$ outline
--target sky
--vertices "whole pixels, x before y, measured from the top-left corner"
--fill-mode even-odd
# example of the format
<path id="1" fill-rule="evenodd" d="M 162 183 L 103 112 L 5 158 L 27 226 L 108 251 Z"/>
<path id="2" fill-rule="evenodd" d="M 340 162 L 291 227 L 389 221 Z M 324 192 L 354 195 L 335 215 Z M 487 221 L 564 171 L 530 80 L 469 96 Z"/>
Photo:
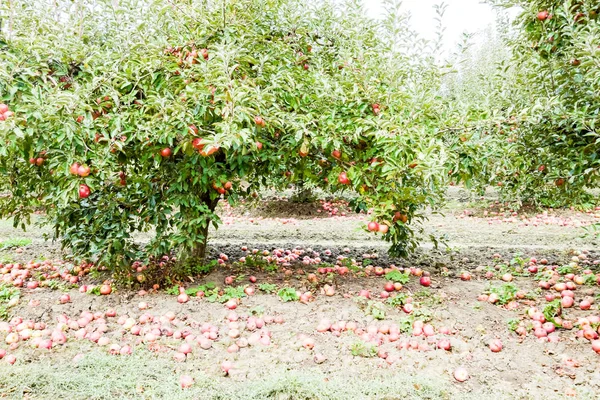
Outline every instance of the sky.
<path id="1" fill-rule="evenodd" d="M 445 0 L 444 2 L 447 6 L 443 21 L 446 28 L 444 41 L 447 46 L 451 46 L 460 41 L 463 32 L 475 33 L 480 32 L 495 22 L 495 13 L 493 9 L 490 5 L 481 3 L 480 0 Z M 433 39 L 435 32 L 435 12 L 433 8 L 434 4 L 440 4 L 442 0 L 403 0 L 403 8 L 411 13 L 411 24 L 422 36 L 428 39 Z M 371 16 L 376 17 L 383 13 L 382 0 L 363 0 Z"/>

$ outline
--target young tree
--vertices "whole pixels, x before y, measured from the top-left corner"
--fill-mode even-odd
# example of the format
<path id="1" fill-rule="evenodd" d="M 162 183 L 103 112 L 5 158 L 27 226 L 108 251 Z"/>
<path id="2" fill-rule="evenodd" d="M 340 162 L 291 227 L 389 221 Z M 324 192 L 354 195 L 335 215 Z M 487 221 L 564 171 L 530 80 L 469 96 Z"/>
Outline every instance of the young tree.
<path id="1" fill-rule="evenodd" d="M 20 22 L 0 43 L 0 93 L 15 115 L 0 124 L 0 155 L 1 191 L 9 194 L 0 200 L 0 216 L 13 216 L 15 223 L 25 222 L 34 211 L 43 209 L 57 236 L 76 256 L 95 261 L 116 270 L 141 257 L 178 252 L 180 262 L 200 262 L 204 256 L 209 225 L 220 222 L 214 208 L 222 197 L 232 203 L 267 186 L 281 186 L 297 175 L 314 186 L 331 191 L 356 190 L 363 208 L 370 208 L 394 254 L 404 254 L 417 244 L 410 222 L 423 220 L 424 206 L 439 204 L 444 188 L 444 149 L 437 135 L 440 74 L 423 42 L 416 41 L 392 1 L 388 18 L 381 23 L 368 19 L 358 2 L 335 3 L 293 0 L 141 1 L 59 1 L 23 0 L 8 10 Z M 134 232 L 151 231 L 154 238 L 142 250 L 134 239 Z"/>

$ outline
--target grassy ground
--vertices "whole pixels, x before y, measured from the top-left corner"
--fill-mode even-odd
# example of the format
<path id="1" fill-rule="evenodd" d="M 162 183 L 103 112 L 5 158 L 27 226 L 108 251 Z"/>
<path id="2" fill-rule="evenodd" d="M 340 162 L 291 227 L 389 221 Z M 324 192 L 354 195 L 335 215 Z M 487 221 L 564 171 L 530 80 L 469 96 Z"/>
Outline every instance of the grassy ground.
<path id="1" fill-rule="evenodd" d="M 66 360 L 60 363 L 45 361 L 36 363 L 34 368 L 26 364 L 11 366 L 0 364 L 0 397 L 40 399 L 60 398 L 79 399 L 119 399 L 134 398 L 155 399 L 249 399 L 332 400 L 363 399 L 481 399 L 482 393 L 460 393 L 453 387 L 435 377 L 408 377 L 383 371 L 380 379 L 364 381 L 360 376 L 344 376 L 343 370 L 334 375 L 280 371 L 275 371 L 266 379 L 254 382 L 235 382 L 228 378 L 216 378 L 201 371 L 180 371 L 193 377 L 195 382 L 191 388 L 183 390 L 179 385 L 179 373 L 172 373 L 182 369 L 180 365 L 142 350 L 129 357 L 116 357 L 100 353 L 90 353 L 77 362 Z M 489 392 L 485 398 L 510 399 L 510 395 L 498 393 L 489 398 Z"/>

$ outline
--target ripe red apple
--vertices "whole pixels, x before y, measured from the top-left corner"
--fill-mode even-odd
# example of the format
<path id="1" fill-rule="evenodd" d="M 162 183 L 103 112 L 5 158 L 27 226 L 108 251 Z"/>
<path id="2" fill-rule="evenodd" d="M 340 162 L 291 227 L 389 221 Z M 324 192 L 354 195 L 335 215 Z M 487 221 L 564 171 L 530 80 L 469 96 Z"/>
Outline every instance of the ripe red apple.
<path id="1" fill-rule="evenodd" d="M 204 144 L 202 144 L 202 138 L 194 138 L 192 141 L 192 145 L 195 149 L 199 151 L 203 150 L 204 146 Z"/>
<path id="2" fill-rule="evenodd" d="M 309 69 L 309 65 L 308 64 L 304 64 L 303 68 L 305 69 L 303 70 L 308 70 Z"/>
<path id="3" fill-rule="evenodd" d="M 379 224 L 379 228 L 378 229 L 380 233 L 385 234 L 388 232 L 389 228 L 389 226 L 385 224 Z"/>
<path id="4" fill-rule="evenodd" d="M 541 21 L 546 21 L 544 20 L 548 19 L 549 15 L 548 11 L 545 10 L 543 11 L 538 12 L 537 17 L 538 20 Z"/>
<path id="5" fill-rule="evenodd" d="M 422 286 L 429 287 L 431 283 L 431 281 L 430 277 L 426 276 L 422 276 L 420 279 L 420 283 Z"/>
<path id="6" fill-rule="evenodd" d="M 209 156 L 217 152 L 220 148 L 221 147 L 216 145 L 213 145 L 206 147 L 201 150 L 200 153 L 203 156 Z"/>
<path id="7" fill-rule="evenodd" d="M 255 276 L 251 276 L 250 275 L 249 280 L 251 283 L 256 283 L 257 279 Z"/>
<path id="8" fill-rule="evenodd" d="M 491 351 L 496 353 L 501 351 L 503 347 L 503 345 L 500 339 L 492 339 L 489 344 L 489 347 Z"/>
<path id="9" fill-rule="evenodd" d="M 257 141 L 255 143 L 258 150 L 262 150 L 263 146 L 263 144 L 261 142 Z"/>
<path id="10" fill-rule="evenodd" d="M 255 124 L 262 127 L 266 126 L 266 124 L 264 120 L 261 116 L 255 116 L 254 119 Z"/>
<path id="11" fill-rule="evenodd" d="M 341 172 L 338 176 L 338 182 L 341 184 L 347 185 L 350 184 L 350 181 L 347 176 L 346 172 Z"/>
<path id="12" fill-rule="evenodd" d="M 368 223 L 367 228 L 369 231 L 374 232 L 379 230 L 379 224 L 376 222 L 372 221 Z"/>
<path id="13" fill-rule="evenodd" d="M 337 159 L 340 159 L 342 154 L 341 151 L 336 149 L 337 150 L 333 150 L 332 154 L 332 158 L 333 157 Z"/>
<path id="14" fill-rule="evenodd" d="M 2 114 L 6 113 L 9 109 L 7 105 L 3 103 L 0 103 L 0 114 Z"/>
<path id="15" fill-rule="evenodd" d="M 228 181 L 223 185 L 223 188 L 226 190 L 230 190 L 232 187 L 232 182 Z"/>
<path id="16" fill-rule="evenodd" d="M 171 156 L 172 155 L 172 151 L 171 148 L 167 147 L 160 151 L 160 155 L 164 158 L 167 158 Z"/>
<path id="17" fill-rule="evenodd" d="M 85 184 L 81 184 L 79 187 L 79 197 L 83 199 L 84 199 L 90 196 L 91 192 L 90 188 Z"/>
<path id="18" fill-rule="evenodd" d="M 73 163 L 69 168 L 69 172 L 74 175 L 79 175 L 79 163 Z"/>
<path id="19" fill-rule="evenodd" d="M 39 157 L 35 160 L 35 164 L 38 166 L 44 165 L 43 164 L 45 160 L 43 159 L 45 158 Z"/>
<path id="20" fill-rule="evenodd" d="M 82 177 L 86 177 L 90 175 L 91 171 L 90 167 L 88 166 L 80 165 L 77 170 L 77 174 Z"/>
<path id="21" fill-rule="evenodd" d="M 111 285 L 105 284 L 103 285 L 102 285 L 100 289 L 100 293 L 103 295 L 109 295 L 112 291 Z"/>
<path id="22" fill-rule="evenodd" d="M 387 282 L 384 286 L 384 290 L 388 292 L 392 292 L 396 290 L 395 289 L 394 283 L 390 282 Z"/>

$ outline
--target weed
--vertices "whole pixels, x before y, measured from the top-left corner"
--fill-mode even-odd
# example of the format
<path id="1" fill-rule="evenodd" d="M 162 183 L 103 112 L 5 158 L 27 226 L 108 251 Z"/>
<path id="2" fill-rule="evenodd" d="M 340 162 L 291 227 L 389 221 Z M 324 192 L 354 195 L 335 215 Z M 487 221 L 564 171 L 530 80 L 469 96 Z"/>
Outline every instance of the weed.
<path id="1" fill-rule="evenodd" d="M 413 315 L 409 315 L 409 316 L 402 318 L 399 322 L 399 328 L 402 333 L 407 334 L 411 332 L 413 328 L 413 324 L 415 319 Z"/>
<path id="2" fill-rule="evenodd" d="M 0 242 L 0 250 L 2 250 L 20 247 L 26 246 L 32 243 L 32 240 L 27 238 L 11 238 L 4 241 Z"/>
<path id="3" fill-rule="evenodd" d="M 498 297 L 498 304 L 504 305 L 515 299 L 516 293 L 518 292 L 518 288 L 514 284 L 510 283 L 506 283 L 499 286 L 491 286 L 488 293 L 495 293 Z"/>
<path id="4" fill-rule="evenodd" d="M 259 316 L 263 314 L 265 310 L 263 306 L 256 306 L 249 310 L 250 315 L 254 315 Z"/>
<path id="5" fill-rule="evenodd" d="M 274 293 L 277 289 L 277 285 L 268 283 L 262 283 L 258 285 L 259 290 L 269 294 Z"/>
<path id="6" fill-rule="evenodd" d="M 432 312 L 428 310 L 418 309 L 412 314 L 416 320 L 421 320 L 424 322 L 429 322 L 429 321 L 433 320 L 433 314 Z"/>
<path id="7" fill-rule="evenodd" d="M 518 327 L 519 323 L 519 319 L 517 318 L 511 318 L 507 320 L 508 330 L 515 332 Z"/>
<path id="8" fill-rule="evenodd" d="M 101 295 L 100 290 L 100 285 L 96 285 L 98 286 L 95 286 L 91 289 L 87 291 L 88 294 L 92 294 L 98 296 L 100 296 Z"/>
<path id="9" fill-rule="evenodd" d="M 282 288 L 278 293 L 278 295 L 282 301 L 286 302 L 295 301 L 299 300 L 299 297 L 295 289 L 290 287 L 285 287 L 287 288 Z"/>
<path id="10" fill-rule="evenodd" d="M 198 292 L 203 291 L 205 294 L 216 288 L 216 284 L 212 282 L 209 282 L 202 285 L 195 287 L 186 289 L 185 292 L 190 296 L 196 296 Z M 171 294 L 178 294 L 178 287 L 173 287 L 177 289 L 177 292 Z M 169 291 L 173 291 L 172 287 Z"/>
<path id="11" fill-rule="evenodd" d="M 179 293 L 179 287 L 180 286 L 176 285 L 165 290 L 165 293 L 169 295 L 178 295 Z"/>
<path id="12" fill-rule="evenodd" d="M 408 283 L 410 278 L 408 273 L 403 273 L 397 270 L 392 270 L 385 275 L 385 278 L 393 282 L 398 282 L 402 284 L 404 284 Z"/>
<path id="13" fill-rule="evenodd" d="M 394 296 L 387 299 L 387 302 L 390 306 L 395 307 L 402 307 L 405 303 L 407 296 L 406 294 L 402 293 L 398 293 L 398 294 Z"/>
<path id="14" fill-rule="evenodd" d="M 382 320 L 385 319 L 386 315 L 385 306 L 383 303 L 374 301 L 369 301 L 366 307 L 365 312 L 369 315 L 371 315 L 374 319 L 378 320 Z"/>
<path id="15" fill-rule="evenodd" d="M 224 303 L 230 300 L 231 299 L 240 299 L 247 296 L 246 295 L 244 291 L 245 287 L 246 286 L 239 286 L 235 287 L 226 287 L 223 292 L 223 295 L 219 297 L 218 301 L 222 303 Z"/>
<path id="16" fill-rule="evenodd" d="M 43 281 L 43 286 L 47 287 L 53 290 L 61 290 L 59 291 L 67 292 L 77 286 L 63 281 L 50 280 L 46 280 L 48 281 Z"/>
<path id="17" fill-rule="evenodd" d="M 552 323 L 558 327 L 562 325 L 556 324 L 555 318 L 561 314 L 562 310 L 561 299 L 555 299 L 547 304 L 543 309 L 543 313 L 546 320 Z"/>
<path id="18" fill-rule="evenodd" d="M 559 274 L 564 275 L 571 273 L 574 273 L 575 271 L 573 267 L 569 265 L 565 265 L 561 266 L 556 269 Z"/>
<path id="19" fill-rule="evenodd" d="M 7 320 L 11 317 L 8 310 L 9 306 L 9 302 L 13 299 L 20 296 L 20 292 L 18 288 L 10 287 L 0 282 L 0 320 Z"/>
<path id="20" fill-rule="evenodd" d="M 361 268 L 354 264 L 353 260 L 350 258 L 343 258 L 340 262 L 342 267 L 347 267 L 350 271 L 355 272 L 357 272 L 361 270 Z"/>
<path id="21" fill-rule="evenodd" d="M 356 357 L 357 356 L 367 358 L 371 358 L 377 356 L 377 349 L 374 345 L 370 344 L 366 344 L 363 342 L 354 342 L 350 347 L 351 354 Z"/>

